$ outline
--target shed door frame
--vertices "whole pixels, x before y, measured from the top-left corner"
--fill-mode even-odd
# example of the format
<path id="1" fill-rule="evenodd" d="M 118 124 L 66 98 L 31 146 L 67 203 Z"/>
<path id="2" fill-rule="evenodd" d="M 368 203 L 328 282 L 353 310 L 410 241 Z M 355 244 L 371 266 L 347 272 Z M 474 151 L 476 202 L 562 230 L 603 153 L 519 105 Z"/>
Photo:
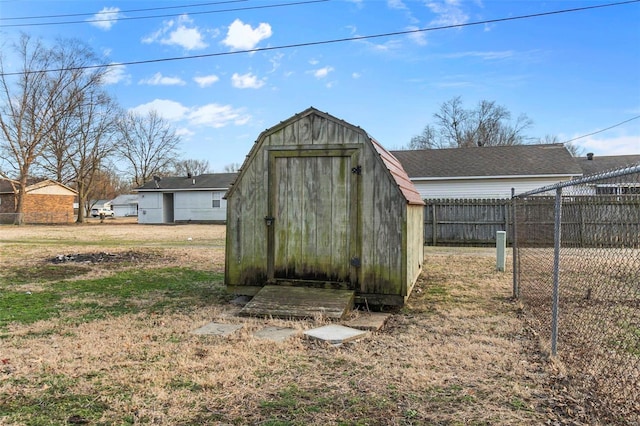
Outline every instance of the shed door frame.
<path id="1" fill-rule="evenodd" d="M 324 145 L 320 147 L 306 146 L 302 149 L 295 149 L 279 147 L 268 149 L 269 160 L 268 165 L 268 186 L 269 190 L 268 201 L 268 212 L 267 217 L 274 217 L 277 190 L 276 171 L 276 158 L 323 157 L 344 157 L 349 159 L 350 168 L 359 167 L 361 145 L 355 144 L 347 144 L 345 145 Z M 349 258 L 344 260 L 349 263 L 349 282 L 344 284 L 349 288 L 355 289 L 358 282 L 359 265 L 361 248 L 360 246 L 361 232 L 360 209 L 360 187 L 359 183 L 360 173 L 351 173 L 349 182 L 350 188 L 349 200 L 350 206 L 348 230 L 349 246 Z M 275 226 L 268 226 L 265 221 L 265 226 L 267 234 L 267 278 L 269 283 L 276 283 L 275 270 Z M 350 262 L 353 258 L 356 262 Z M 278 217 L 273 219 L 277 221 Z"/>

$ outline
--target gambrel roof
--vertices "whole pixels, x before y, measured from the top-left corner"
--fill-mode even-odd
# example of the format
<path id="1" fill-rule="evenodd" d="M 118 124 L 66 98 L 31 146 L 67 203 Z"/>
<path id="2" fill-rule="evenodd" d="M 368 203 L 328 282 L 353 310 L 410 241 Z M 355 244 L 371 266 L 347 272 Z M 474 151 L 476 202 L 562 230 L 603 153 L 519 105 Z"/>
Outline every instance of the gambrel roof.
<path id="1" fill-rule="evenodd" d="M 321 111 L 313 107 L 310 107 L 305 110 L 274 126 L 265 130 L 259 135 L 240 170 L 239 177 L 240 178 L 246 165 L 251 161 L 265 136 L 276 131 L 292 122 L 299 120 L 303 117 L 315 115 L 340 123 L 344 127 L 349 128 L 363 135 L 376 151 L 389 172 L 391 177 L 395 182 L 402 194 L 408 204 L 413 204 L 424 205 L 423 201 L 400 161 L 389 151 L 385 149 L 382 145 L 361 128 L 329 114 Z M 234 190 L 232 186 L 230 193 Z"/>

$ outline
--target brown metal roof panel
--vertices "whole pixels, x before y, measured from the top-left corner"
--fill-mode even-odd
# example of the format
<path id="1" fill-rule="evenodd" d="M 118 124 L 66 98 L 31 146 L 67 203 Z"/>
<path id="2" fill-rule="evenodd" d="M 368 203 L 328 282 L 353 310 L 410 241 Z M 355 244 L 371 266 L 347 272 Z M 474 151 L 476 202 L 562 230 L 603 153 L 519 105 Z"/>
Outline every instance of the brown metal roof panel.
<path id="1" fill-rule="evenodd" d="M 406 200 L 409 204 L 420 205 L 424 205 L 424 202 L 398 159 L 388 151 L 378 142 L 374 138 L 369 137 L 374 147 L 379 154 L 384 163 L 391 174 Z"/>

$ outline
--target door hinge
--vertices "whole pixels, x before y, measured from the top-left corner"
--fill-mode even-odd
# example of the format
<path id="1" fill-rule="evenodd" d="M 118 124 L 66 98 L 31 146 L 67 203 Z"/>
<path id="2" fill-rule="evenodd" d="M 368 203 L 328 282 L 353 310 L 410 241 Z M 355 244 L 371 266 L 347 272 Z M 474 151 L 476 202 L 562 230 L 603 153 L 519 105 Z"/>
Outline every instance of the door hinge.
<path id="1" fill-rule="evenodd" d="M 350 265 L 356 267 L 360 267 L 361 265 L 361 261 L 359 257 L 352 257 L 350 260 Z"/>
<path id="2" fill-rule="evenodd" d="M 351 169 L 351 172 L 354 174 L 361 175 L 362 171 L 362 169 L 361 165 L 357 165 Z"/>

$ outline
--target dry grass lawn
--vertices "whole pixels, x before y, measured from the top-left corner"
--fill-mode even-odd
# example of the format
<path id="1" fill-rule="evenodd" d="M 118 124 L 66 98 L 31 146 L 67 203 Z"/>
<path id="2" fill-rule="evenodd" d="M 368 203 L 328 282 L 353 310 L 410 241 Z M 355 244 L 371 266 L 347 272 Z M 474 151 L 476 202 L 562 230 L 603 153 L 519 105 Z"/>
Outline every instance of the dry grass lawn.
<path id="1" fill-rule="evenodd" d="M 116 425 L 150 424 L 173 425 L 448 425 L 600 424 L 584 408 L 557 364 L 549 361 L 540 351 L 535 337 L 510 299 L 512 274 L 496 272 L 492 249 L 426 249 L 425 271 L 406 306 L 393 312 L 384 329 L 362 340 L 336 347 L 294 337 L 282 343 L 254 339 L 251 333 L 270 324 L 303 330 L 325 323 L 322 318 L 305 321 L 239 318 L 223 289 L 224 226 L 204 225 L 148 226 L 109 220 L 78 226 L 0 226 L 0 425 L 46 425 L 69 424 Z M 244 324 L 244 329 L 228 338 L 193 335 L 191 331 L 213 320 Z M 58 255 L 110 253 L 112 261 L 51 263 Z"/>

